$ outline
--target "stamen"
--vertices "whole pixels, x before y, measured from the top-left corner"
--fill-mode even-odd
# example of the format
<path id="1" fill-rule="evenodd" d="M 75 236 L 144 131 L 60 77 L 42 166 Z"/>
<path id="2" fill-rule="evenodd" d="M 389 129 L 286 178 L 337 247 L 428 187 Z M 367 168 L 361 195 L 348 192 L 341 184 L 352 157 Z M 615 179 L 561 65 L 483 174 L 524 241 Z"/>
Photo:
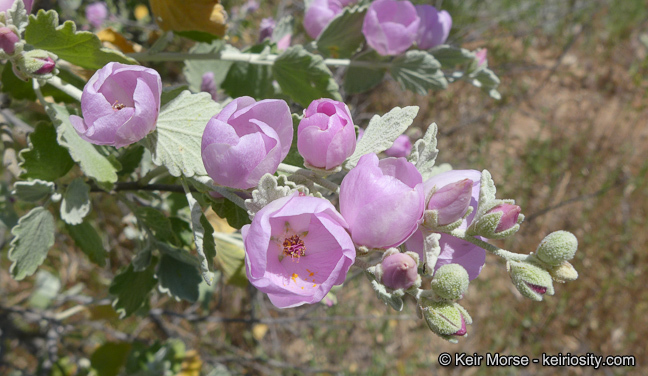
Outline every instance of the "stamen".
<path id="1" fill-rule="evenodd" d="M 122 109 L 125 108 L 125 105 L 118 102 L 116 99 L 112 106 L 113 110 L 115 110 L 117 111 Z"/>
<path id="2" fill-rule="evenodd" d="M 300 257 L 305 256 L 305 252 L 306 248 L 303 241 L 298 235 L 293 235 L 284 239 L 283 246 L 283 256 L 290 256 L 293 262 L 296 257 L 298 263 Z"/>

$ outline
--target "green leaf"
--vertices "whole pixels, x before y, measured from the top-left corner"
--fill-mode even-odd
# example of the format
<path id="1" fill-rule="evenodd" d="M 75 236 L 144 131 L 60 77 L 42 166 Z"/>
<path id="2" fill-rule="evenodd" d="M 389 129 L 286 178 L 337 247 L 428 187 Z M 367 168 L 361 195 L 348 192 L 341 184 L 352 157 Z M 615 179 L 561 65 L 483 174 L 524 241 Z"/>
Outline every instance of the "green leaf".
<path id="1" fill-rule="evenodd" d="M 478 59 L 475 54 L 467 49 L 455 47 L 447 45 L 440 45 L 431 50 L 430 52 L 443 68 L 447 69 L 454 68 L 457 66 L 469 66 Z"/>
<path id="2" fill-rule="evenodd" d="M 207 284 L 211 285 L 213 281 L 213 259 L 216 255 L 215 246 L 213 236 L 214 229 L 207 220 L 202 212 L 202 208 L 189 190 L 188 184 L 183 179 L 183 185 L 190 210 L 191 222 L 191 226 L 194 237 L 195 246 L 200 259 L 200 267 L 203 278 Z"/>
<path id="3" fill-rule="evenodd" d="M 208 72 L 213 72 L 215 85 L 220 88 L 227 75 L 233 62 L 229 61 L 215 60 L 204 60 L 190 59 L 185 61 L 185 65 L 183 71 L 184 76 L 189 84 L 189 88 L 194 92 L 201 92 L 202 76 Z M 196 43 L 189 51 L 190 54 L 215 54 L 222 51 L 229 52 L 234 51 L 238 52 L 238 50 L 231 46 L 226 44 L 221 40 L 217 40 L 209 44 L 205 43 Z"/>
<path id="4" fill-rule="evenodd" d="M 169 217 L 170 223 L 171 221 L 172 230 L 177 237 L 180 241 L 181 245 L 188 248 L 191 248 L 193 243 L 193 236 L 191 228 L 188 222 L 180 218 L 176 217 Z"/>
<path id="5" fill-rule="evenodd" d="M 202 135 L 209 120 L 220 111 L 220 106 L 206 93 L 192 94 L 188 91 L 184 91 L 161 109 L 156 129 L 143 140 L 144 144 L 151 152 L 153 161 L 156 165 L 167 167 L 171 175 L 176 176 L 182 175 L 190 177 L 196 174 L 201 175 L 206 175 L 201 155 L 201 149 Z"/>
<path id="6" fill-rule="evenodd" d="M 219 251 L 216 258 L 221 268 L 226 283 L 229 284 L 241 287 L 245 287 L 248 283 L 245 271 L 245 252 L 243 248 L 243 242 L 238 238 L 233 237 L 233 235 L 229 235 L 224 237 L 218 237 L 216 240 Z"/>
<path id="7" fill-rule="evenodd" d="M 50 182 L 37 179 L 32 181 L 19 181 L 14 184 L 14 191 L 11 193 L 15 195 L 21 200 L 31 202 L 37 202 L 50 196 L 55 192 L 55 183 Z"/>
<path id="8" fill-rule="evenodd" d="M 495 73 L 491 70 L 487 68 L 483 68 L 472 74 L 469 76 L 472 78 L 471 83 L 475 86 L 480 88 L 484 91 L 488 93 L 491 97 L 497 100 L 501 99 L 500 93 L 496 90 L 500 83 L 500 80 Z"/>
<path id="9" fill-rule="evenodd" d="M 57 142 L 56 129 L 48 124 L 41 123 L 36 126 L 36 130 L 29 135 L 30 145 L 28 149 L 23 149 L 19 155 L 21 161 L 20 166 L 26 171 L 20 176 L 23 178 L 32 178 L 53 181 L 65 175 L 74 166 L 74 162 L 66 149 L 60 146 Z"/>
<path id="10" fill-rule="evenodd" d="M 77 225 L 66 225 L 66 229 L 76 244 L 88 257 L 91 261 L 101 267 L 106 266 L 106 258 L 108 254 L 104 248 L 103 243 L 99 235 L 93 226 L 86 221 L 84 221 Z"/>
<path id="11" fill-rule="evenodd" d="M 50 212 L 42 207 L 36 207 L 20 219 L 17 225 L 10 231 L 14 236 L 9 250 L 8 257 L 13 262 L 10 268 L 10 272 L 15 280 L 21 280 L 33 274 L 45 259 L 49 250 L 54 245 L 54 239 L 55 225 L 54 218 Z"/>
<path id="12" fill-rule="evenodd" d="M 155 237 L 157 239 L 163 242 L 168 242 L 178 246 L 179 242 L 172 228 L 171 222 L 167 216 L 158 210 L 151 207 L 138 207 L 134 213 L 140 223 L 144 225 L 150 229 Z"/>
<path id="13" fill-rule="evenodd" d="M 202 279 L 195 266 L 180 262 L 172 257 L 166 255 L 162 255 L 156 275 L 159 281 L 159 290 L 179 300 L 182 299 L 191 302 L 196 302 L 199 296 L 199 286 Z"/>
<path id="14" fill-rule="evenodd" d="M 175 259 L 180 262 L 191 265 L 197 268 L 201 268 L 201 261 L 193 255 L 188 252 L 187 251 L 156 240 L 154 244 L 160 252 L 169 256 Z"/>
<path id="15" fill-rule="evenodd" d="M 67 223 L 71 225 L 76 225 L 80 224 L 91 209 L 91 205 L 89 195 L 90 187 L 84 182 L 82 178 L 75 178 L 67 188 L 62 201 L 60 214 L 62 219 Z"/>
<path id="16" fill-rule="evenodd" d="M 339 14 L 331 20 L 316 40 L 317 49 L 326 57 L 341 58 L 350 58 L 359 48 L 365 40 L 362 30 L 364 20 L 368 6 L 364 5 L 351 8 L 346 8 Z"/>
<path id="17" fill-rule="evenodd" d="M 211 200 L 211 206 L 215 213 L 220 217 L 226 219 L 228 224 L 233 228 L 240 229 L 245 225 L 251 223 L 249 216 L 246 210 L 238 206 L 231 201 L 225 198 L 214 199 L 207 195 Z"/>
<path id="18" fill-rule="evenodd" d="M 176 86 L 162 88 L 164 89 L 163 90 L 161 96 L 161 106 L 163 106 L 180 95 L 182 92 L 188 90 L 188 86 L 186 85 L 174 85 Z"/>
<path id="19" fill-rule="evenodd" d="M 40 10 L 36 16 L 30 14 L 30 20 L 25 32 L 25 40 L 35 48 L 47 50 L 55 54 L 60 58 L 87 69 L 99 69 L 111 62 L 118 62 L 126 64 L 137 64 L 137 62 L 118 51 L 103 47 L 100 40 L 95 34 L 85 31 L 77 32 L 75 22 L 67 21 L 60 27 L 58 15 L 54 10 L 46 11 Z"/>
<path id="20" fill-rule="evenodd" d="M 423 181 L 425 181 L 434 175 L 435 169 L 435 162 L 439 151 L 437 148 L 437 140 L 436 136 L 438 128 L 436 123 L 432 123 L 428 128 L 423 138 L 416 141 L 408 158 L 409 161 L 414 164 L 423 177 Z"/>
<path id="21" fill-rule="evenodd" d="M 89 359 L 92 367 L 98 376 L 117 376 L 125 364 L 132 347 L 132 345 L 128 342 L 107 342 L 96 349 Z"/>
<path id="22" fill-rule="evenodd" d="M 358 59 L 352 60 L 345 74 L 344 88 L 347 93 L 352 94 L 365 92 L 381 83 L 386 73 L 386 68 L 379 65 L 371 66 L 364 66 L 368 62 L 375 62 L 384 59 L 374 51 L 372 51 Z"/>
<path id="23" fill-rule="evenodd" d="M 292 35 L 295 21 L 292 15 L 283 16 L 277 23 L 275 27 L 270 38 L 272 42 L 277 43 L 283 38 L 288 35 Z"/>
<path id="24" fill-rule="evenodd" d="M 132 264 L 115 276 L 109 288 L 109 293 L 117 297 L 113 302 L 113 306 L 122 319 L 137 311 L 145 302 L 149 293 L 155 286 L 158 283 L 154 276 L 154 268 L 155 262 L 152 262 L 147 268 L 140 272 L 135 272 Z"/>
<path id="25" fill-rule="evenodd" d="M 329 98 L 340 101 L 342 100 L 338 90 L 339 88 L 332 76 L 331 72 L 323 61 L 322 57 L 308 52 L 300 44 L 289 48 L 276 59 L 272 67 L 272 71 L 283 92 L 288 95 L 296 102 L 306 108 L 313 100 L 323 98 Z"/>
<path id="26" fill-rule="evenodd" d="M 117 158 L 118 161 L 122 167 L 117 174 L 121 175 L 129 175 L 134 172 L 139 165 L 145 152 L 145 148 L 141 145 L 131 145 L 124 150 Z"/>
<path id="27" fill-rule="evenodd" d="M 73 160 L 80 164 L 81 168 L 86 175 L 94 179 L 100 184 L 104 186 L 108 186 L 117 181 L 117 175 L 115 166 L 90 143 L 82 139 L 69 121 L 69 112 L 64 106 L 48 103 L 46 106 L 48 114 L 57 127 L 58 139 L 59 145 L 67 148 Z"/>
<path id="28" fill-rule="evenodd" d="M 349 169 L 354 167 L 362 156 L 369 153 L 379 153 L 391 147 L 398 136 L 399 136 L 411 125 L 419 110 L 418 106 L 409 106 L 404 108 L 396 107 L 383 116 L 375 115 L 370 121 L 361 139 L 357 144 L 355 152 L 345 163 L 344 168 Z"/>
<path id="29" fill-rule="evenodd" d="M 411 50 L 395 59 L 390 69 L 391 75 L 400 83 L 403 88 L 419 94 L 426 95 L 430 89 L 445 89 L 448 83 L 444 76 L 443 71 L 440 70 L 441 64 L 431 55 L 424 51 Z"/>

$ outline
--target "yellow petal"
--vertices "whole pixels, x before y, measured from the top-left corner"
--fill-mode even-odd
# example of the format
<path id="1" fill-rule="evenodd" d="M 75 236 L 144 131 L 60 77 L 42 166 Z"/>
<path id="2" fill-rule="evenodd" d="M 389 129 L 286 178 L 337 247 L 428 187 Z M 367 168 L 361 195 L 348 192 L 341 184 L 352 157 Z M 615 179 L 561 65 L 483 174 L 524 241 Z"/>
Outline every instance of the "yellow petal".
<path id="1" fill-rule="evenodd" d="M 219 36 L 224 36 L 226 28 L 227 14 L 218 0 L 150 0 L 151 9 L 159 26 L 164 30 L 181 31 L 196 31 L 205 32 Z"/>
<path id="2" fill-rule="evenodd" d="M 98 37 L 102 42 L 107 42 L 111 44 L 124 53 L 135 53 L 135 45 L 114 29 L 110 28 L 106 28 L 96 33 Z"/>

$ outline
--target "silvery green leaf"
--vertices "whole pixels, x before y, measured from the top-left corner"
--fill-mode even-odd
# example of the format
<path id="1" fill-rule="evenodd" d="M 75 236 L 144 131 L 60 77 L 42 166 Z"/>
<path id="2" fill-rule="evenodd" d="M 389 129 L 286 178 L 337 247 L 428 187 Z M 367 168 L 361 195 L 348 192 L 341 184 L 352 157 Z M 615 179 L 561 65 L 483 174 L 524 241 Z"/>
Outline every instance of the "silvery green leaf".
<path id="1" fill-rule="evenodd" d="M 439 151 L 437 148 L 437 127 L 436 123 L 432 123 L 428 128 L 423 138 L 416 141 L 408 158 L 409 161 L 414 164 L 421 174 L 424 181 L 431 177 L 437 156 Z"/>
<path id="2" fill-rule="evenodd" d="M 424 51 L 415 50 L 411 50 L 393 60 L 390 70 L 391 75 L 400 83 L 403 88 L 422 95 L 426 95 L 430 89 L 445 89 L 448 83 L 441 68 L 441 64 L 430 54 Z"/>
<path id="3" fill-rule="evenodd" d="M 467 65 L 477 60 L 477 58 L 475 54 L 467 49 L 455 47 L 447 45 L 440 45 L 431 50 L 430 52 L 439 62 L 443 68 L 450 69 L 448 68 L 453 68 L 459 65 Z"/>
<path id="4" fill-rule="evenodd" d="M 278 185 L 278 177 L 268 173 L 261 178 L 256 189 L 252 193 L 252 199 L 245 200 L 245 205 L 251 218 L 253 218 L 256 213 L 271 202 L 280 198 L 290 195 L 294 191 L 290 187 Z"/>
<path id="5" fill-rule="evenodd" d="M 147 268 L 139 272 L 134 271 L 132 263 L 115 276 L 109 288 L 109 293 L 116 296 L 112 304 L 114 308 L 119 314 L 122 319 L 137 311 L 145 302 L 149 293 L 155 286 L 158 282 L 154 276 L 154 268 L 155 262 L 152 262 Z"/>
<path id="6" fill-rule="evenodd" d="M 346 8 L 332 19 L 317 38 L 316 42 L 317 48 L 325 57 L 342 58 L 350 58 L 360 47 L 365 40 L 364 36 L 362 32 L 362 27 L 368 6 L 355 6 L 351 8 Z"/>
<path id="7" fill-rule="evenodd" d="M 19 220 L 18 223 L 11 231 L 14 236 L 9 251 L 8 256 L 9 260 L 13 262 L 10 268 L 10 272 L 15 280 L 20 280 L 33 274 L 45 259 L 49 250 L 54 243 L 55 221 L 51 213 L 46 209 L 42 207 L 34 208 Z"/>
<path id="8" fill-rule="evenodd" d="M 196 250 L 199 256 L 199 267 L 202 274 L 203 278 L 207 284 L 211 285 L 213 278 L 213 273 L 210 271 L 213 270 L 213 259 L 216 255 L 216 251 L 213 236 L 214 231 L 212 226 L 205 218 L 201 207 L 190 191 L 186 181 L 183 180 L 182 183 L 185 190 L 187 200 L 190 208 L 191 224 Z"/>
<path id="9" fill-rule="evenodd" d="M 67 174 L 74 165 L 74 162 L 66 148 L 59 145 L 57 141 L 57 129 L 49 124 L 39 122 L 36 126 L 34 131 L 29 134 L 29 146 L 20 151 L 19 156 L 20 161 L 19 166 L 25 171 L 21 174 L 21 178 L 32 178 L 53 181 Z"/>
<path id="10" fill-rule="evenodd" d="M 410 106 L 403 108 L 396 107 L 386 114 L 382 116 L 376 115 L 371 119 L 361 139 L 357 144 L 355 152 L 344 164 L 344 168 L 349 169 L 354 167 L 362 156 L 369 153 L 378 153 L 388 149 L 392 146 L 395 140 L 411 125 L 419 110 L 418 106 Z"/>
<path id="11" fill-rule="evenodd" d="M 480 192 L 479 196 L 478 207 L 475 219 L 479 218 L 485 214 L 489 210 L 493 207 L 492 202 L 496 200 L 496 189 L 495 184 L 488 170 L 483 170 L 481 175 L 480 186 Z"/>
<path id="12" fill-rule="evenodd" d="M 30 181 L 19 181 L 14 184 L 14 190 L 12 194 L 17 196 L 21 200 L 29 202 L 36 202 L 46 198 L 53 194 L 55 191 L 55 183 L 37 179 Z"/>
<path id="13" fill-rule="evenodd" d="M 107 254 L 100 236 L 91 224 L 84 220 L 82 223 L 74 226 L 70 225 L 66 226 L 68 232 L 76 244 L 88 257 L 91 261 L 101 267 L 105 267 Z"/>
<path id="14" fill-rule="evenodd" d="M 190 177 L 196 174 L 201 175 L 206 175 L 201 155 L 201 142 L 203 133 L 208 121 L 219 112 L 220 106 L 212 100 L 210 94 L 206 93 L 192 94 L 188 91 L 184 91 L 161 109 L 157 124 L 156 130 L 150 134 L 143 140 L 144 144 L 151 152 L 153 161 L 156 165 L 167 167 L 171 175 L 176 176 L 184 175 Z"/>
<path id="15" fill-rule="evenodd" d="M 437 233 L 430 233 L 423 230 L 424 240 L 424 247 L 423 251 L 424 255 L 424 270 L 425 274 L 430 276 L 434 274 L 435 267 L 439 257 L 441 250 L 439 242 L 441 234 Z"/>
<path id="16" fill-rule="evenodd" d="M 21 34 L 24 32 L 29 22 L 28 14 L 25 8 L 23 0 L 15 0 L 11 8 L 7 10 L 5 15 L 7 19 L 6 20 L 8 25 L 12 25 L 16 27 Z"/>
<path id="17" fill-rule="evenodd" d="M 134 271 L 138 272 L 142 271 L 147 268 L 150 264 L 152 259 L 152 255 L 153 245 L 151 239 L 147 238 L 146 242 L 143 248 L 132 258 L 131 264 L 133 267 Z"/>
<path id="18" fill-rule="evenodd" d="M 40 270 L 36 275 L 36 282 L 29 300 L 29 305 L 34 308 L 45 309 L 50 305 L 52 301 L 59 293 L 61 286 L 61 282 L 59 278 L 45 270 Z"/>
<path id="19" fill-rule="evenodd" d="M 371 280 L 371 284 L 380 299 L 397 311 L 402 311 L 403 307 L 403 301 L 401 297 L 403 295 L 401 290 L 395 290 L 401 292 L 400 294 L 396 293 L 391 293 L 386 290 L 385 286 L 379 283 L 375 280 Z"/>
<path id="20" fill-rule="evenodd" d="M 272 42 L 277 43 L 283 38 L 288 35 L 292 35 L 294 27 L 294 18 L 291 14 L 283 17 L 277 22 L 275 27 L 272 33 L 271 40 Z"/>
<path id="21" fill-rule="evenodd" d="M 104 187 L 111 187 L 113 183 L 117 181 L 117 168 L 103 155 L 96 149 L 94 145 L 82 139 L 69 121 L 70 114 L 64 106 L 48 103 L 46 107 L 48 115 L 57 127 L 58 139 L 59 145 L 67 148 L 73 160 L 79 163 L 84 173 L 95 180 Z"/>
<path id="22" fill-rule="evenodd" d="M 67 223 L 71 225 L 77 225 L 81 223 L 90 210 L 91 206 L 89 195 L 90 187 L 84 182 L 82 178 L 75 178 L 67 188 L 62 201 L 60 213 L 62 219 Z"/>
<path id="23" fill-rule="evenodd" d="M 179 261 L 170 256 L 163 254 L 157 268 L 156 276 L 159 281 L 159 290 L 163 293 L 165 293 L 178 300 L 185 300 L 193 303 L 197 301 L 199 296 L 199 286 L 202 279 L 195 266 Z"/>

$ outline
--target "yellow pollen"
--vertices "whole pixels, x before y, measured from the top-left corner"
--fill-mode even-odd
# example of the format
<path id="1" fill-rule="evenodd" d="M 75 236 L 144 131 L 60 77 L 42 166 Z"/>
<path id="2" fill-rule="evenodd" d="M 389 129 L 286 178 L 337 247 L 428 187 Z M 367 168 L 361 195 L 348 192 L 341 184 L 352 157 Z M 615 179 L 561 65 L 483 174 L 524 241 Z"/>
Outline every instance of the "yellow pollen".
<path id="1" fill-rule="evenodd" d="M 318 285 L 314 284 L 313 285 L 312 287 L 316 287 Z"/>
<path id="2" fill-rule="evenodd" d="M 303 290 L 304 288 L 302 285 L 301 289 Z"/>
<path id="3" fill-rule="evenodd" d="M 297 283 L 296 279 L 298 278 L 298 274 L 294 273 L 293 273 L 291 277 L 292 280 L 296 283 Z"/>

